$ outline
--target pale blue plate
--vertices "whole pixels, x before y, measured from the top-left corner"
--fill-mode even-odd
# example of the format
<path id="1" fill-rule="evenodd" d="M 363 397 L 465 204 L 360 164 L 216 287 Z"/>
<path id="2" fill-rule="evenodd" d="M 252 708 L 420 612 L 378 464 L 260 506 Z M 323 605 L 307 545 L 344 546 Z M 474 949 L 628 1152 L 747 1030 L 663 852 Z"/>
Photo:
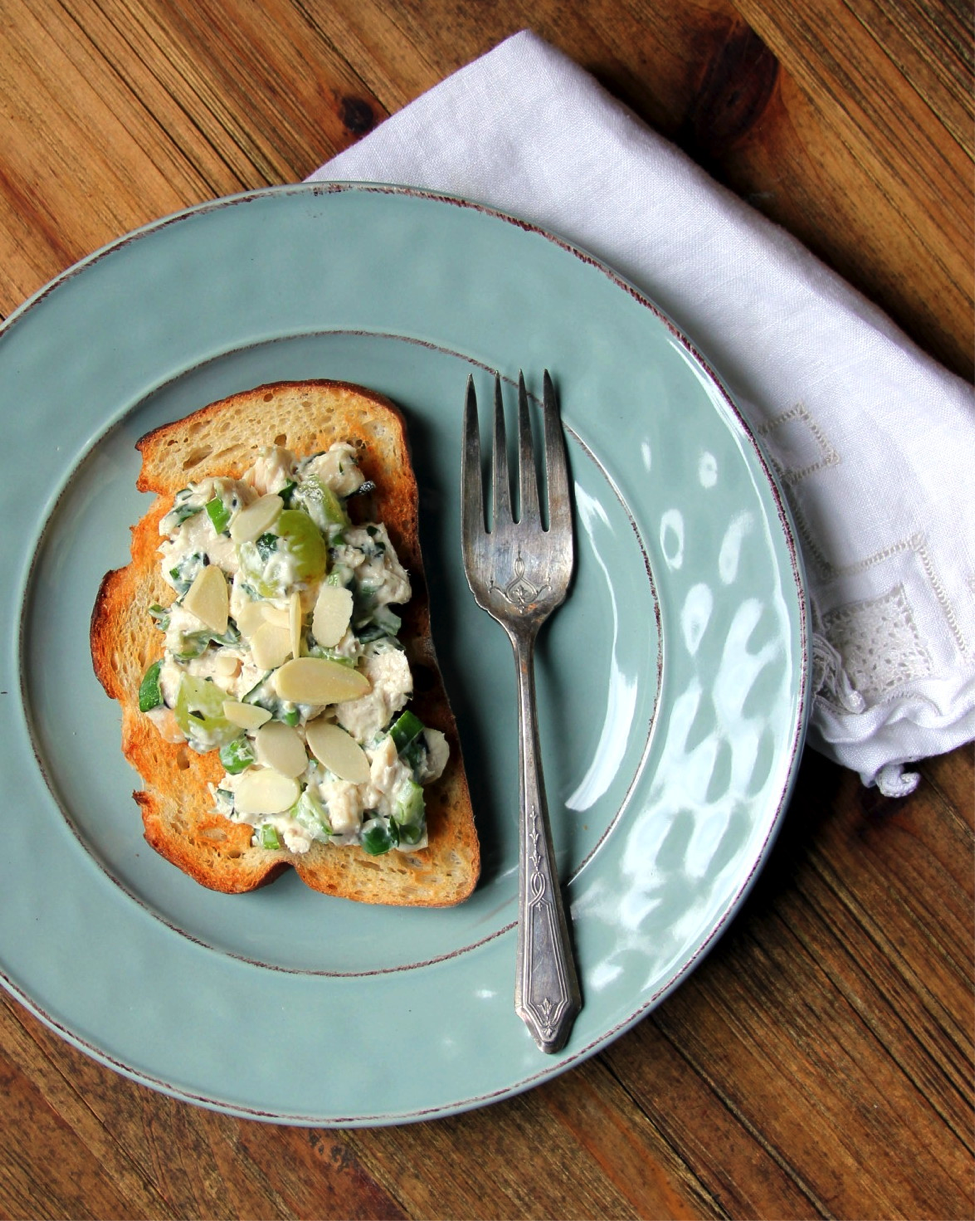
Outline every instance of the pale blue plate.
<path id="1" fill-rule="evenodd" d="M 0 973 L 10 992 L 74 1044 L 143 1084 L 237 1115 L 313 1125 L 367 1125 L 440 1116 L 516 1093 L 581 1061 L 642 1017 L 688 973 L 727 923 L 765 857 L 795 776 L 807 704 L 807 624 L 798 561 L 784 507 L 762 455 L 712 373 L 647 300 L 599 263 L 538 229 L 465 202 L 382 186 L 318 185 L 268 190 L 216 202 L 147 227 L 85 260 L 27 303 L 0 332 L 0 385 L 3 389 L 1 750 L 6 798 L 0 820 Z M 390 395 L 407 413 L 418 470 L 438 647 L 459 720 L 483 846 L 484 878 L 470 902 L 446 912 L 370 908 L 316 895 L 290 875 L 260 893 L 232 898 L 204 891 L 146 847 L 131 792 L 138 782 L 119 752 L 119 714 L 93 678 L 86 633 L 101 574 L 127 561 L 129 526 L 144 512 L 134 442 L 146 431 L 229 393 L 278 379 L 320 377 L 358 381 Z M 543 1056 L 513 1011 L 517 783 L 513 660 L 503 632 L 474 605 L 461 573 L 458 504 L 461 411 L 470 372 L 488 400 L 494 368 L 539 387 L 543 368 L 553 371 L 569 436 L 579 536 L 575 589 L 543 637 L 538 658 L 543 747 L 559 864 L 568 884 L 585 1004 L 564 1053 Z"/>

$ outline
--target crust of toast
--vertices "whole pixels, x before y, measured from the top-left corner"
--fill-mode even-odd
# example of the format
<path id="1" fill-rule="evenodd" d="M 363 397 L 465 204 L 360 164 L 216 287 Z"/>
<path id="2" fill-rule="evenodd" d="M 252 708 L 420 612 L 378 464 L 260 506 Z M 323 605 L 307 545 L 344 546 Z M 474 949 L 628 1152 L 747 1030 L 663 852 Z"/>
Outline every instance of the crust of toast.
<path id="1" fill-rule="evenodd" d="M 251 892 L 292 866 L 307 885 L 324 893 L 367 903 L 412 906 L 449 906 L 467 899 L 479 877 L 480 853 L 457 731 L 435 655 L 418 532 L 417 490 L 403 417 L 392 401 L 370 390 L 345 383 L 322 380 L 268 384 L 209 405 L 183 419 L 150 432 L 136 444 L 144 460 L 136 486 L 158 497 L 132 530 L 131 563 L 104 576 L 93 610 L 90 635 L 94 672 L 110 697 L 122 705 L 122 751 L 141 776 L 144 788 L 133 794 L 141 809 L 146 840 L 157 852 L 208 888 L 227 893 Z M 360 449 L 360 468 L 377 486 L 360 516 L 384 522 L 402 563 L 410 575 L 413 595 L 403 614 L 401 637 L 415 678 L 411 706 L 425 724 L 446 734 L 451 753 L 444 775 L 426 787 L 428 847 L 371 857 L 357 846 L 313 845 L 307 854 L 251 847 L 252 829 L 214 813 L 208 786 L 224 774 L 216 752 L 205 754 L 165 741 L 138 708 L 138 689 L 146 668 L 161 654 L 160 635 L 147 611 L 155 603 L 168 604 L 174 596 L 159 574 L 159 524 L 180 488 L 212 476 L 241 477 L 262 448 L 279 444 L 303 456 L 324 450 L 341 439 Z"/>

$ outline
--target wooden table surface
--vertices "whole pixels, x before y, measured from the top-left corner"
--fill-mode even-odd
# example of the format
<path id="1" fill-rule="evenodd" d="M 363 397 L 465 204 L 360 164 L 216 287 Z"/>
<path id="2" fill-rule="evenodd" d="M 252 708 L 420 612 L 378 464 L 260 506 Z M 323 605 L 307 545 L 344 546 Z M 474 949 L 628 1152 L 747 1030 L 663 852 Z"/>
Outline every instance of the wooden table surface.
<path id="1" fill-rule="evenodd" d="M 385 1129 L 311 1130 L 236 1120 L 169 1099 L 113 1074 L 64 1043 L 4 993 L 0 999 L 0 1217 L 606 1218 L 719 1217 L 965 1218 L 973 1216 L 973 755 L 969 747 L 921 765 L 922 785 L 909 799 L 889 800 L 810 752 L 773 856 L 743 910 L 705 963 L 652 1015 L 587 1063 L 520 1097 L 454 1118 Z M 929 352 L 967 379 L 972 376 L 972 38 L 970 5 L 954 0 L 265 0 L 3 0 L 0 18 L 0 309 L 4 316 L 52 276 L 102 244 L 157 216 L 237 190 L 298 180 L 454 69 L 526 25 L 559 46 L 725 183 L 792 232 L 883 307 Z"/>

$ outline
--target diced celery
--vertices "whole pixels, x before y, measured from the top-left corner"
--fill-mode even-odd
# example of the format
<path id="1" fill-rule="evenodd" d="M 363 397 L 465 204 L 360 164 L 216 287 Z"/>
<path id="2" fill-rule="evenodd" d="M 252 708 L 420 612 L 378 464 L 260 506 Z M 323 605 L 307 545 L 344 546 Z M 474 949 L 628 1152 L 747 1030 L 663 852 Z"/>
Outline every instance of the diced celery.
<path id="1" fill-rule="evenodd" d="M 251 704 L 260 704 L 264 688 L 267 681 L 273 672 L 272 670 L 267 670 L 262 677 L 243 697 L 243 702 Z"/>
<path id="2" fill-rule="evenodd" d="M 161 659 L 150 665 L 141 682 L 138 695 L 139 708 L 140 712 L 147 712 L 163 704 L 163 699 L 160 686 L 160 672 L 162 663 Z"/>
<path id="3" fill-rule="evenodd" d="M 161 522 L 162 533 L 171 534 L 189 518 L 202 511 L 202 505 L 188 503 L 193 494 L 191 489 L 187 487 L 177 492 L 174 501 L 174 506 Z"/>
<path id="4" fill-rule="evenodd" d="M 408 709 L 403 711 L 388 731 L 394 742 L 398 753 L 402 753 L 424 730 L 424 725 L 414 713 Z"/>
<path id="5" fill-rule="evenodd" d="M 202 655 L 211 642 L 222 646 L 235 647 L 241 643 L 241 636 L 235 625 L 229 622 L 227 631 L 221 635 L 215 634 L 212 630 L 205 628 L 199 631 L 180 634 L 178 645 L 173 651 L 176 661 L 185 662 Z"/>
<path id="6" fill-rule="evenodd" d="M 420 842 L 423 837 L 424 831 L 422 824 L 418 825 L 401 825 L 398 827 L 400 842 L 408 846 L 413 846 Z"/>
<path id="7" fill-rule="evenodd" d="M 360 835 L 360 840 L 363 850 L 371 855 L 383 855 L 398 845 L 398 836 L 395 823 L 386 824 L 382 818 L 375 818 L 364 823 Z"/>
<path id="8" fill-rule="evenodd" d="M 204 506 L 215 531 L 218 535 L 223 533 L 227 530 L 232 514 L 230 509 L 221 497 L 215 496 Z"/>
<path id="9" fill-rule="evenodd" d="M 408 826 L 415 827 L 422 824 L 425 810 L 424 796 L 422 787 L 413 780 L 407 780 L 398 791 L 394 816 L 398 824 L 402 827 Z"/>
<path id="10" fill-rule="evenodd" d="M 178 646 L 173 650 L 176 661 L 186 662 L 202 655 L 210 643 L 210 632 L 205 630 L 196 632 L 180 634 Z"/>
<path id="11" fill-rule="evenodd" d="M 245 770 L 256 761 L 256 757 L 253 746 L 249 739 L 243 734 L 220 747 L 219 756 L 221 762 L 228 774 L 235 775 Z"/>
<path id="12" fill-rule="evenodd" d="M 316 476 L 310 476 L 302 480 L 292 497 L 293 502 L 301 506 L 323 532 L 331 533 L 330 527 L 348 528 L 349 519 L 341 500 L 331 488 Z"/>
<path id="13" fill-rule="evenodd" d="M 261 847 L 272 850 L 279 850 L 281 846 L 280 840 L 276 829 L 271 824 L 262 824 L 258 831 L 258 835 Z"/>
<path id="14" fill-rule="evenodd" d="M 273 672 L 269 670 L 264 675 L 260 681 L 243 696 L 242 702 L 260 707 L 271 713 L 272 718 L 285 723 L 293 727 L 299 723 L 301 718 L 300 710 L 294 705 L 281 700 L 274 692 L 268 680 Z"/>
<path id="15" fill-rule="evenodd" d="M 322 802 L 306 788 L 290 812 L 290 816 L 313 835 L 328 838 L 331 834 L 331 828 L 328 821 L 327 812 Z"/>

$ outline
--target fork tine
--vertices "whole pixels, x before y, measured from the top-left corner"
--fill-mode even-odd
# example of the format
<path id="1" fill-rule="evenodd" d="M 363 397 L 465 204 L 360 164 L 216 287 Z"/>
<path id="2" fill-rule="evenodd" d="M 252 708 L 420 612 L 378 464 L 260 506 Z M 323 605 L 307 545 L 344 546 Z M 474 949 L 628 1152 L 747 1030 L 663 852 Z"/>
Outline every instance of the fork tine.
<path id="1" fill-rule="evenodd" d="M 500 375 L 496 373 L 494 408 L 494 423 L 492 457 L 493 471 L 493 510 L 492 530 L 511 521 L 510 486 L 508 470 L 507 447 L 501 381 Z"/>
<path id="2" fill-rule="evenodd" d="M 532 434 L 527 392 L 523 373 L 519 373 L 519 399 L 518 418 L 519 440 L 519 485 L 520 507 L 519 521 L 534 524 L 539 522 L 539 503 Z"/>
<path id="3" fill-rule="evenodd" d="M 548 528 L 562 529 L 568 532 L 571 528 L 571 509 L 565 440 L 554 389 L 549 372 L 545 369 L 543 383 L 543 403 L 546 471 L 548 494 Z"/>
<path id="4" fill-rule="evenodd" d="M 468 379 L 464 418 L 464 440 L 461 469 L 462 515 L 462 539 L 466 558 L 474 541 L 484 531 L 484 513 L 478 415 L 475 386 L 472 375 Z"/>

